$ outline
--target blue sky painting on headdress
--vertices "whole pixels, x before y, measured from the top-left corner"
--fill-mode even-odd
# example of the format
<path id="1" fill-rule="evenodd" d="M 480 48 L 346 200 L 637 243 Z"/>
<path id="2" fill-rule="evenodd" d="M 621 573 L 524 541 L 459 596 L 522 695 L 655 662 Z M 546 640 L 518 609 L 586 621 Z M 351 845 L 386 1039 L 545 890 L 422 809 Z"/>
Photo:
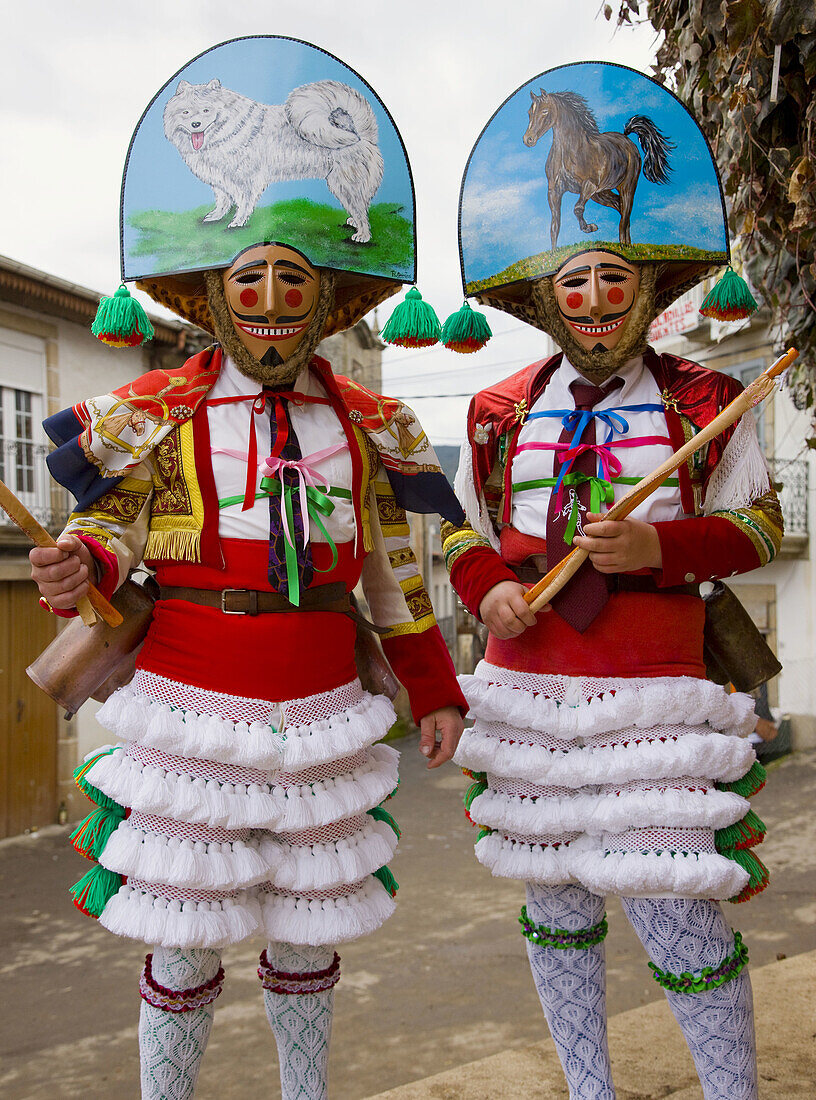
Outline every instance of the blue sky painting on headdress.
<path id="1" fill-rule="evenodd" d="M 357 74 L 333 56 L 305 42 L 274 36 L 258 36 L 222 43 L 193 60 L 165 84 L 147 108 L 133 135 L 122 186 L 121 226 L 123 278 L 134 279 L 227 266 L 242 249 L 263 239 L 297 246 L 315 265 L 408 281 L 415 279 L 414 194 L 410 171 L 401 138 L 381 101 Z M 302 172 L 317 178 L 297 178 L 301 168 L 289 169 L 289 177 L 267 182 L 246 224 L 230 229 L 229 220 L 237 216 L 234 202 L 225 217 L 205 223 L 203 217 L 217 205 L 213 181 L 197 176 L 165 133 L 163 117 L 167 103 L 176 96 L 180 81 L 203 86 L 216 78 L 225 89 L 262 105 L 280 108 L 294 89 L 319 81 L 335 81 L 356 90 L 370 106 L 377 124 L 377 142 L 383 161 L 382 181 L 365 204 L 370 220 L 371 239 L 363 243 L 350 240 L 356 229 L 345 226 L 349 211 L 329 188 L 320 161 L 327 149 L 315 147 L 312 166 Z M 249 132 L 236 126 L 234 143 L 224 143 L 224 169 L 230 171 Z M 288 135 L 280 143 L 281 157 L 286 163 L 286 140 L 307 160 L 312 152 L 300 137 Z M 350 132 L 351 119 L 338 108 L 331 124 Z M 274 116 L 284 121 L 282 110 Z"/>
<path id="2" fill-rule="evenodd" d="M 480 135 L 466 168 L 460 200 L 460 234 L 463 282 L 467 293 L 553 272 L 573 252 L 595 246 L 611 247 L 634 260 L 710 260 L 721 263 L 728 261 L 728 243 L 720 185 L 709 147 L 694 118 L 672 94 L 639 72 L 611 63 L 589 62 L 556 67 L 530 80 L 501 106 Z M 611 131 L 621 134 L 633 115 L 647 116 L 674 146 L 669 152 L 668 183 L 651 183 L 641 172 L 636 185 L 631 222 L 631 247 L 619 245 L 619 212 L 590 200 L 583 217 L 598 227 L 595 233 L 582 232 L 573 209 L 578 199 L 576 191 L 565 191 L 561 203 L 561 221 L 556 250 L 551 249 L 551 221 L 545 165 L 553 143 L 553 131 L 546 132 L 532 148 L 524 145 L 532 94 L 574 92 L 585 98 L 602 134 Z M 643 158 L 643 149 L 634 134 L 629 139 Z"/>

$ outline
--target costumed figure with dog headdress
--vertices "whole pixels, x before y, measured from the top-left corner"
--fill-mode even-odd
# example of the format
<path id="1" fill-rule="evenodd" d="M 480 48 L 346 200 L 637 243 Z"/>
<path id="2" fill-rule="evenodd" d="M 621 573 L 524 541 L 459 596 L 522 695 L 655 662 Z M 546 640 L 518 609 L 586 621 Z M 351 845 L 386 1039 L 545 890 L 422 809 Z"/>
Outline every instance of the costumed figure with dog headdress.
<path id="1" fill-rule="evenodd" d="M 438 513 L 459 524 L 464 517 L 422 427 L 407 407 L 335 374 L 314 351 L 321 338 L 349 327 L 415 275 L 413 189 L 402 141 L 381 101 L 358 75 L 326 52 L 296 40 L 267 36 L 225 42 L 189 62 L 151 101 L 132 138 L 122 190 L 122 275 L 174 312 L 213 334 L 216 342 L 175 371 L 156 370 L 107 395 L 87 400 L 49 419 L 51 473 L 79 500 L 56 551 L 33 550 L 34 574 L 53 609 L 70 614 L 91 573 L 108 597 L 142 561 L 154 570 L 160 593 L 133 680 L 110 697 L 96 717 L 119 741 L 92 754 L 77 772 L 79 786 L 99 806 L 75 833 L 74 845 L 96 864 L 73 889 L 76 904 L 111 931 L 152 944 L 141 980 L 140 1050 L 143 1097 L 192 1097 L 223 976 L 220 949 L 257 934 L 268 940 L 259 968 L 266 1011 L 278 1045 L 284 1099 L 324 1097 L 334 987 L 340 975 L 336 946 L 377 929 L 393 911 L 397 884 L 388 868 L 400 832 L 385 804 L 397 788 L 397 751 L 380 741 L 396 719 L 390 698 L 363 689 L 355 665 L 355 611 L 349 596 L 360 578 L 381 647 L 408 692 L 430 767 L 452 756 L 466 707 L 410 545 L 405 509 Z M 94 331 L 111 343 L 138 344 L 147 322 L 124 287 L 101 306 Z"/>
<path id="2" fill-rule="evenodd" d="M 527 882 L 527 903 L 520 916 L 535 982 L 573 1097 L 614 1098 L 606 1038 L 604 897 L 618 894 L 689 1044 L 707 1100 L 757 1097 L 753 1018 L 745 948 L 716 900 L 743 901 L 766 885 L 767 872 L 751 850 L 765 832 L 747 800 L 764 782 L 750 742 L 752 700 L 707 679 L 703 650 L 704 605 L 698 585 L 762 566 L 780 549 L 781 517 L 750 411 L 682 466 L 624 520 L 604 519 L 605 510 L 712 421 L 742 388 L 733 378 L 647 346 L 649 323 L 676 298 L 729 259 L 721 189 L 710 151 L 694 119 L 671 93 L 635 71 L 606 63 L 581 63 L 548 70 L 512 95 L 485 126 L 468 162 L 461 193 L 460 232 L 464 292 L 551 335 L 562 350 L 477 394 L 471 404 L 456 486 L 468 523 L 443 526 L 444 550 L 453 585 L 466 605 L 490 628 L 485 660 L 461 682 L 475 722 L 464 734 L 455 758 L 473 777 L 465 802 L 479 833 L 476 857 L 496 875 Z M 557 567 L 576 545 L 590 557 L 537 617 L 524 597 L 530 584 Z M 577 198 L 573 212 L 561 209 L 569 195 Z"/>

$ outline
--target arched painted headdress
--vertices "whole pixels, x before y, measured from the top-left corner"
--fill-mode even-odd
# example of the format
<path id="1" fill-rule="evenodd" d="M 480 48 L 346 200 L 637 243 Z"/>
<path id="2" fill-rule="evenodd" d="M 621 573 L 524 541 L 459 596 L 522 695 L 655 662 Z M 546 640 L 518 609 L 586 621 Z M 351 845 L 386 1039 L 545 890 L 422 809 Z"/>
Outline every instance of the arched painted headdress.
<path id="1" fill-rule="evenodd" d="M 657 262 L 656 313 L 716 268 L 729 262 L 729 245 L 723 196 L 713 156 L 700 127 L 682 102 L 663 86 L 635 70 L 613 63 L 585 62 L 551 68 L 523 85 L 498 108 L 482 131 L 467 162 L 460 193 L 459 226 L 461 270 L 465 294 L 527 320 L 531 319 L 530 281 L 555 272 L 568 257 L 583 250 L 608 248 L 635 262 Z"/>
<path id="2" fill-rule="evenodd" d="M 336 306 L 327 319 L 325 336 L 349 326 L 404 284 L 416 280 L 414 186 L 404 144 L 383 102 L 358 74 L 328 52 L 305 42 L 280 36 L 253 36 L 226 41 L 200 54 L 168 80 L 149 103 L 132 136 L 123 175 L 120 216 L 122 277 L 186 319 L 212 332 L 202 272 L 227 266 L 249 245 L 265 242 L 287 244 L 303 252 L 315 267 L 332 268 L 337 274 Z"/>

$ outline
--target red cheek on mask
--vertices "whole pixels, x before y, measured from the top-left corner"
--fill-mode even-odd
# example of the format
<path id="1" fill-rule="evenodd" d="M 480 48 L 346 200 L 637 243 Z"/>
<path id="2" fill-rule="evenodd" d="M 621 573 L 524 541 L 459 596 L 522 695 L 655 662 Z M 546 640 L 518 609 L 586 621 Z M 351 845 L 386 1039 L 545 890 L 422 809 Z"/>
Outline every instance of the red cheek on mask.
<path id="1" fill-rule="evenodd" d="M 239 298 L 242 305 L 246 307 L 252 307 L 258 304 L 258 294 L 254 289 L 248 288 L 241 291 Z"/>
<path id="2" fill-rule="evenodd" d="M 570 292 L 566 298 L 566 304 L 571 309 L 577 309 L 581 307 L 583 303 L 583 295 L 577 292 Z"/>
<path id="3" fill-rule="evenodd" d="M 292 288 L 285 293 L 284 300 L 289 307 L 297 307 L 302 303 L 303 295 L 300 290 Z"/>
<path id="4" fill-rule="evenodd" d="M 611 287 L 607 292 L 607 298 L 610 304 L 619 305 L 624 299 L 624 291 L 619 287 Z"/>

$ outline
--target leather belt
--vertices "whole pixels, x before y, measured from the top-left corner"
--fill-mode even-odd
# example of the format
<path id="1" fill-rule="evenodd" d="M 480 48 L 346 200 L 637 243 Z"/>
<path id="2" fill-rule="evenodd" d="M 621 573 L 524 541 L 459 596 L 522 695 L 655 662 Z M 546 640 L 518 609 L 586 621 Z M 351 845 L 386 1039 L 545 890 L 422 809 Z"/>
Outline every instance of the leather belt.
<path id="1" fill-rule="evenodd" d="M 700 598 L 699 584 L 688 584 L 664 587 L 659 587 L 652 575 L 617 573 L 607 575 L 607 585 L 610 592 L 636 592 L 666 595 L 688 595 Z M 542 573 L 537 567 L 523 563 L 519 565 L 506 563 L 522 583 L 535 584 L 541 579 Z"/>
<path id="2" fill-rule="evenodd" d="M 161 600 L 175 599 L 216 608 L 227 614 L 241 614 L 253 616 L 260 614 L 308 611 L 334 612 L 348 615 L 351 611 L 351 600 L 342 583 L 333 583 L 302 591 L 300 603 L 296 608 L 282 593 L 236 588 L 217 590 L 162 585 L 160 595 Z"/>
<path id="3" fill-rule="evenodd" d="M 386 634 L 390 628 L 378 626 L 368 621 L 359 611 L 353 595 L 347 592 L 342 581 L 302 590 L 299 606 L 294 606 L 283 594 L 267 591 L 232 588 L 214 590 L 175 586 L 162 586 L 158 598 L 162 600 L 177 599 L 204 606 L 214 607 L 226 614 L 239 614 L 252 616 L 271 613 L 325 612 L 345 614 L 359 626 L 378 634 Z"/>

